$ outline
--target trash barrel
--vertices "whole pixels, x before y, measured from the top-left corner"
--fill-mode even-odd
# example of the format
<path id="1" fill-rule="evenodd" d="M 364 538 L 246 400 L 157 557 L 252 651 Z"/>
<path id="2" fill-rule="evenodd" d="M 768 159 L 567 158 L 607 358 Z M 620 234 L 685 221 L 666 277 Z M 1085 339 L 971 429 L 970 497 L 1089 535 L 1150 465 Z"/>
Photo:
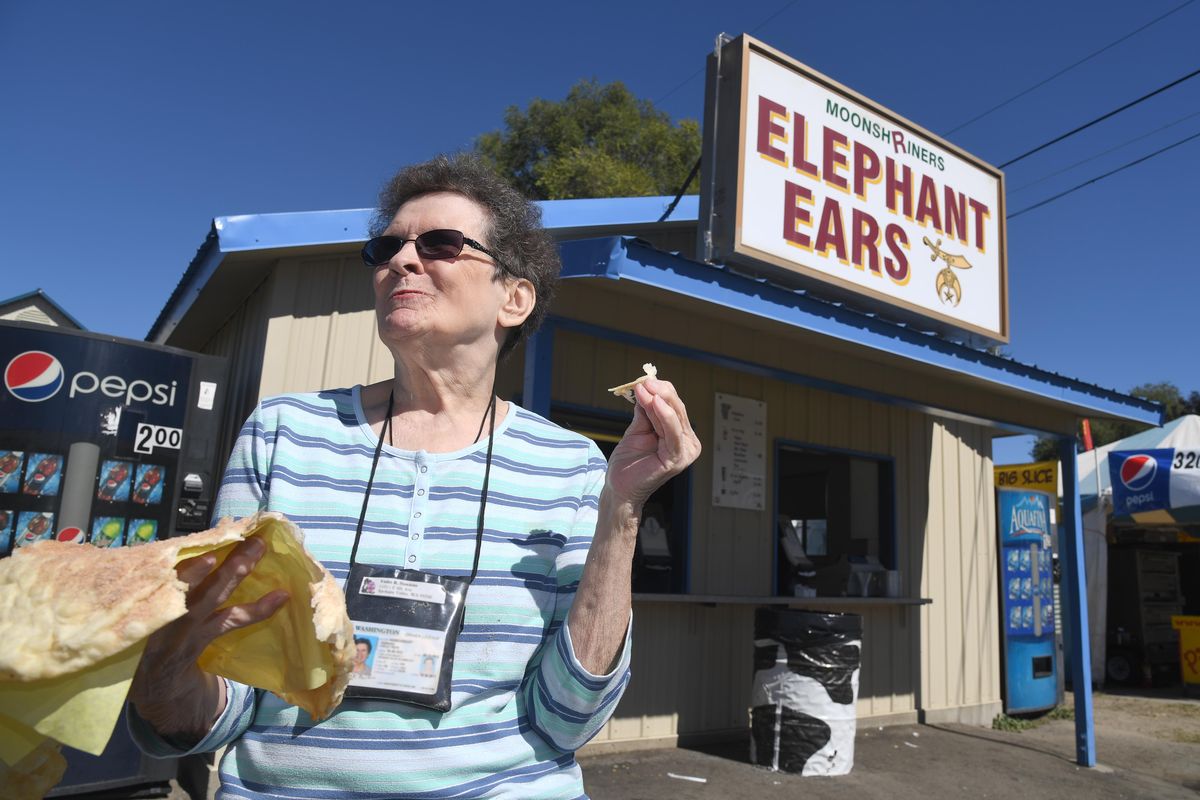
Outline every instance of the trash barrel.
<path id="1" fill-rule="evenodd" d="M 853 762 L 856 715 L 855 707 L 861 661 L 862 617 L 855 614 L 818 612 L 764 607 L 756 610 L 755 627 L 754 677 L 751 708 L 751 762 L 762 766 L 805 775 L 842 775 L 850 772 Z"/>

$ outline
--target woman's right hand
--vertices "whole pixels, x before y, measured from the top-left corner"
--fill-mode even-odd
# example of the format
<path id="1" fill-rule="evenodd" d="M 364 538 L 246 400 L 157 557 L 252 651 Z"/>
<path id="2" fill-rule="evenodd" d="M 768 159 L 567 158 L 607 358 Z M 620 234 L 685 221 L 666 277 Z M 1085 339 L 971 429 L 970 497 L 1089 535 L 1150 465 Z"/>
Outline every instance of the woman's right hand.
<path id="1" fill-rule="evenodd" d="M 272 591 L 252 603 L 220 608 L 259 561 L 265 551 L 265 544 L 255 536 L 240 543 L 218 568 L 214 554 L 199 556 L 180 563 L 176 573 L 188 586 L 187 613 L 150 636 L 130 689 L 130 697 L 139 715 L 161 735 L 195 743 L 205 737 L 226 707 L 225 686 L 223 679 L 201 670 L 195 662 L 208 644 L 224 633 L 266 620 L 288 600 L 285 590 Z"/>

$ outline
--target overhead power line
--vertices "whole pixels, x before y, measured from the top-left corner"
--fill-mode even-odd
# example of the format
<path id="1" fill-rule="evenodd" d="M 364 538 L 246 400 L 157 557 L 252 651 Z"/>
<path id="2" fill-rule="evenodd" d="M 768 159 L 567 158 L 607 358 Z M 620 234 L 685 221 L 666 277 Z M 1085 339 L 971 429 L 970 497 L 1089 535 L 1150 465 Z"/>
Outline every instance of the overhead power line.
<path id="1" fill-rule="evenodd" d="M 1149 160 L 1168 151 L 1200 137 L 1200 131 L 1192 135 L 1115 169 L 1091 179 L 1072 188 L 1036 203 L 1021 210 L 1008 215 L 1006 219 L 1010 220 L 1035 209 L 1041 207 L 1110 176 Z"/>
<path id="2" fill-rule="evenodd" d="M 1101 116 L 1028 151 L 1000 165 L 1001 168 L 1005 168 L 1052 145 L 1057 143 L 1141 103 L 1200 74 L 1200 68 L 1192 72 Z"/>
<path id="3" fill-rule="evenodd" d="M 1148 132 L 1127 140 L 1117 145 L 1055 171 L 1035 180 L 1007 190 L 1009 196 L 1038 184 L 1116 151 L 1136 142 L 1140 141 L 1195 117 L 1200 115 L 1200 111 L 1196 111 L 1167 124 Z"/>
<path id="4" fill-rule="evenodd" d="M 706 66 L 701 66 L 676 86 L 652 102 L 657 105 L 682 88 L 705 71 Z M 796 4 L 800 0 L 790 0 L 790 1 L 749 30 L 748 33 L 753 34 Z M 1194 0 L 1189 0 L 1189 2 L 1194 2 Z"/>
<path id="5" fill-rule="evenodd" d="M 1018 99 L 1043 86 L 1086 62 L 1192 4 L 1196 0 L 1187 1 L 1123 36 L 1012 96 L 972 118 L 947 131 L 945 135 L 948 136 L 974 123 Z"/>

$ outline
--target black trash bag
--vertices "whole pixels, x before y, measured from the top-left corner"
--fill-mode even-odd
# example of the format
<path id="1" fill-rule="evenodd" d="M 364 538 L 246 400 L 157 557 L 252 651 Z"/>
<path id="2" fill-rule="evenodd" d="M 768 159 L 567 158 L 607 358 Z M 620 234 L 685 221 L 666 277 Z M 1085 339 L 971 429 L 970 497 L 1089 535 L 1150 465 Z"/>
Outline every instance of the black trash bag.
<path id="1" fill-rule="evenodd" d="M 764 766 L 807 774 L 832 775 L 849 773 L 853 760 L 853 742 L 856 724 L 855 705 L 861 656 L 862 623 L 860 615 L 813 612 L 762 607 L 756 611 L 753 697 L 751 717 L 753 761 Z"/>
<path id="2" fill-rule="evenodd" d="M 829 725 L 815 717 L 786 707 L 763 705 L 751 709 L 752 763 L 778 770 L 796 773 L 802 773 L 810 758 L 828 744 L 831 734 Z M 776 724 L 780 725 L 779 746 L 776 750 Z M 781 709 L 783 718 L 777 721 Z"/>

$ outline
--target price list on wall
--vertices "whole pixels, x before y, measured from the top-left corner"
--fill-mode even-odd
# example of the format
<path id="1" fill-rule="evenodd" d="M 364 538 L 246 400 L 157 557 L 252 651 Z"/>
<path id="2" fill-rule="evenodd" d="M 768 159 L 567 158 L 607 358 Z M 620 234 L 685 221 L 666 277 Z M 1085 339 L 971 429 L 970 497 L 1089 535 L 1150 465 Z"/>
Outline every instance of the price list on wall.
<path id="1" fill-rule="evenodd" d="M 720 393 L 715 393 L 713 491 L 713 506 L 760 511 L 765 508 L 765 480 L 766 402 Z"/>

